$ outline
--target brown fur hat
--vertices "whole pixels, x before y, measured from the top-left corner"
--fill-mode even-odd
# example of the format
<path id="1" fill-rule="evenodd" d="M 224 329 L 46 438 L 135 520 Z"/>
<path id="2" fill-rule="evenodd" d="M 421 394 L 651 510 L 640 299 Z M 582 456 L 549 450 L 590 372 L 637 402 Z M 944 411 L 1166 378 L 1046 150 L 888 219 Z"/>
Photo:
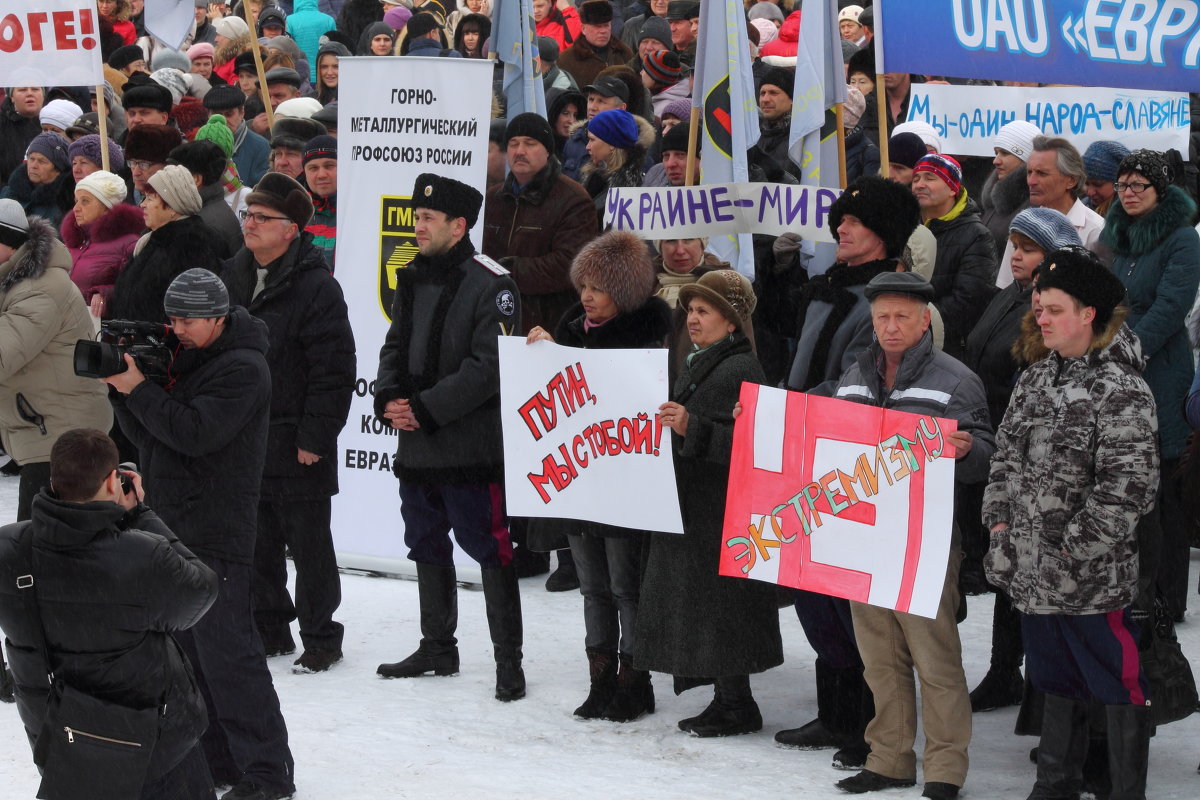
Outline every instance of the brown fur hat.
<path id="1" fill-rule="evenodd" d="M 629 312 L 643 305 L 658 287 L 650 252 L 645 241 L 632 232 L 613 230 L 599 236 L 582 248 L 573 261 L 570 274 L 573 285 L 579 290 L 586 284 L 590 284 L 608 293 L 621 312 Z"/>

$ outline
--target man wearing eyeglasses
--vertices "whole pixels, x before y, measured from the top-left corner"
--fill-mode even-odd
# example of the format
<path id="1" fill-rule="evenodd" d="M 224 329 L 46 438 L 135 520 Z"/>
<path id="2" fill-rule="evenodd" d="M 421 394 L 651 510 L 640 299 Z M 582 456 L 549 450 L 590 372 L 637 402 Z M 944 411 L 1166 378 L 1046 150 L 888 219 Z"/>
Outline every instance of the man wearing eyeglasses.
<path id="1" fill-rule="evenodd" d="M 342 292 L 311 232 L 304 231 L 315 211 L 310 195 L 296 180 L 278 173 L 267 173 L 248 197 L 243 217 L 244 245 L 224 266 L 222 275 L 233 301 L 267 324 L 270 345 L 266 355 L 272 378 L 271 419 L 258 513 L 254 586 L 256 623 L 268 657 L 292 654 L 296 648 L 289 624 L 297 618 L 304 652 L 294 662 L 293 673 L 324 672 L 342 659 L 343 626 L 332 619 L 342 597 L 330 527 L 331 499 L 337 492 L 336 439 L 348 416 L 355 378 L 355 342 Z M 285 548 L 291 551 L 297 574 L 295 603 L 288 593 Z"/>
<path id="2" fill-rule="evenodd" d="M 1086 170 L 1080 152 L 1067 139 L 1038 136 L 1033 139 L 1033 149 L 1027 161 L 1027 180 L 1030 206 L 1051 208 L 1066 215 L 1077 231 L 1084 246 L 1098 255 L 1103 263 L 1111 264 L 1112 254 L 1099 240 L 1105 223 L 1104 218 L 1083 203 Z M 1002 288 L 1012 283 L 1011 262 L 1013 247 L 1009 241 L 1000 263 L 995 285 Z"/>

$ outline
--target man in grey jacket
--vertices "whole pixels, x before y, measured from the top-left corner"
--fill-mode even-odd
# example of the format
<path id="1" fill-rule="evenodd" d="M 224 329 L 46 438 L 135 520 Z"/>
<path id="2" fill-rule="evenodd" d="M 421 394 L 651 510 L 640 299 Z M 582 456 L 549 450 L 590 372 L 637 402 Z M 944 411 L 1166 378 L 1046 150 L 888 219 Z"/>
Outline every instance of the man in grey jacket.
<path id="1" fill-rule="evenodd" d="M 874 696 L 875 715 L 865 731 L 870 750 L 864 770 L 836 785 L 846 792 L 859 793 L 915 785 L 916 761 L 913 745 L 917 719 L 913 668 L 920 682 L 925 736 L 923 798 L 954 800 L 965 780 L 968 764 L 967 750 L 971 732 L 971 712 L 955 615 L 960 601 L 957 582 L 961 554 L 956 537 L 950 553 L 937 616 L 931 619 L 855 602 L 850 603 L 854 629 L 864 665 L 864 677 Z M 958 429 L 946 437 L 955 450 L 957 481 L 980 481 L 985 474 L 995 445 L 982 381 L 960 362 L 933 347 L 928 306 L 934 296 L 933 286 L 914 273 L 882 272 L 869 282 L 864 293 L 870 302 L 875 340 L 843 375 L 833 395 L 848 401 L 955 420 Z"/>
<path id="2" fill-rule="evenodd" d="M 475 250 L 467 234 L 478 218 L 483 198 L 476 188 L 428 173 L 418 176 L 412 195 L 414 231 L 419 253 L 398 275 L 391 325 L 382 348 L 374 401 L 375 415 L 400 431 L 394 470 L 399 480 L 408 557 L 417 563 L 422 639 L 418 650 L 400 662 L 379 665 L 378 674 L 386 678 L 416 677 L 429 673 L 450 675 L 458 673 L 456 576 L 449 533 L 452 528 L 457 543 L 481 565 L 487 615 L 496 659 L 496 699 L 509 702 L 525 696 L 525 678 L 521 667 L 522 625 L 520 599 L 503 499 L 497 335 L 512 335 L 520 324 L 518 288 L 505 268 Z"/>

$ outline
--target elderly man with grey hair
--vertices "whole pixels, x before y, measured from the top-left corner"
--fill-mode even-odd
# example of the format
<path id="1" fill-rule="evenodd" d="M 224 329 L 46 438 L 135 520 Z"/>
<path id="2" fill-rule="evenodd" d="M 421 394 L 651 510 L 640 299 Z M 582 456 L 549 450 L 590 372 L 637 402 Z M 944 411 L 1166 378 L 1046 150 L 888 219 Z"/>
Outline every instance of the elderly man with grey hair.
<path id="1" fill-rule="evenodd" d="M 1038 136 L 1033 139 L 1033 149 L 1026 163 L 1030 207 L 1044 207 L 1059 211 L 1071 221 L 1085 247 L 1093 251 L 1107 264 L 1111 260 L 1111 254 L 1099 242 L 1100 234 L 1104 227 L 1104 218 L 1081 202 L 1087 175 L 1081 154 L 1067 139 Z M 1012 283 L 1011 260 L 1013 247 L 1010 241 L 1000 262 L 996 285 L 1002 289 Z"/>

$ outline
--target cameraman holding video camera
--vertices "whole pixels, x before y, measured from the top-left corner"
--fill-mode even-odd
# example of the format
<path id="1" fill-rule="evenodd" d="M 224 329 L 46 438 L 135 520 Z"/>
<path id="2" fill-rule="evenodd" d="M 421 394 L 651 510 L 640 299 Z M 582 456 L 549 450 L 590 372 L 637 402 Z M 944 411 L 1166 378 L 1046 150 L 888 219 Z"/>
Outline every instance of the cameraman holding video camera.
<path id="1" fill-rule="evenodd" d="M 215 783 L 235 786 L 228 799 L 278 800 L 294 793 L 293 764 L 286 727 L 253 619 L 251 593 L 258 502 L 268 434 L 271 379 L 265 356 L 268 346 L 267 326 L 240 306 L 230 307 L 227 289 L 212 271 L 194 268 L 182 272 L 168 287 L 162 306 L 180 346 L 171 368 L 171 379 L 164 388 L 146 378 L 131 355 L 124 355 L 127 370 L 102 379 L 122 395 L 113 399 L 119 423 L 140 454 L 142 474 L 165 523 L 220 577 L 220 593 L 210 612 L 190 630 L 177 635 L 206 689 L 210 726 L 201 740 Z"/>

